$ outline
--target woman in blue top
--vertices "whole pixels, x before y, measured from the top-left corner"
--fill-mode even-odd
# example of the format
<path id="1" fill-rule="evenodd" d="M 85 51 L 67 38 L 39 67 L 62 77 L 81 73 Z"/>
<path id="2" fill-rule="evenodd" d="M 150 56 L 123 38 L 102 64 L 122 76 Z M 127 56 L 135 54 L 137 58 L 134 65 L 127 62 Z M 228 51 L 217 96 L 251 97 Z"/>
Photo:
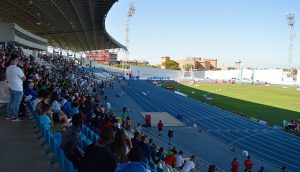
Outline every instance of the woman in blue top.
<path id="1" fill-rule="evenodd" d="M 42 124 L 44 125 L 45 129 L 50 129 L 53 123 L 52 120 L 52 115 L 51 106 L 49 104 L 45 103 L 43 103 L 42 108 L 42 112 L 39 117 L 40 122 L 40 126 Z"/>
<path id="2" fill-rule="evenodd" d="M 72 101 L 71 97 L 67 96 L 66 99 L 66 101 L 63 105 L 63 109 L 68 118 L 71 118 L 72 114 L 71 116 L 71 112 L 72 106 L 71 108 Z"/>
<path id="3" fill-rule="evenodd" d="M 81 113 L 80 112 L 78 108 L 79 105 L 77 101 L 76 101 L 72 103 L 72 108 L 70 112 L 70 117 L 71 117 L 75 114 Z"/>

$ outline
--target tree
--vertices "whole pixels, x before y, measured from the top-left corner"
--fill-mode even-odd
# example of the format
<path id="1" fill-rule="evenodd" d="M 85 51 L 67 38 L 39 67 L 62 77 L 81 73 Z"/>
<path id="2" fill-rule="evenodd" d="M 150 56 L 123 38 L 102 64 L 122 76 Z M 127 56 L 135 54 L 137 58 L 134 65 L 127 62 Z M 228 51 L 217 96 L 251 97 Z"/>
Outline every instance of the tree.
<path id="1" fill-rule="evenodd" d="M 192 69 L 192 65 L 190 64 L 187 64 L 183 65 L 184 72 L 185 71 L 190 71 Z"/>
<path id="2" fill-rule="evenodd" d="M 151 68 L 160 68 L 160 65 L 156 65 L 144 64 L 137 64 L 136 66 L 144 67 Z"/>
<path id="3" fill-rule="evenodd" d="M 165 61 L 162 65 L 163 67 L 164 65 L 166 69 L 175 70 L 179 70 L 180 68 L 179 69 L 179 65 L 176 61 L 172 60 L 168 60 L 170 61 Z"/>

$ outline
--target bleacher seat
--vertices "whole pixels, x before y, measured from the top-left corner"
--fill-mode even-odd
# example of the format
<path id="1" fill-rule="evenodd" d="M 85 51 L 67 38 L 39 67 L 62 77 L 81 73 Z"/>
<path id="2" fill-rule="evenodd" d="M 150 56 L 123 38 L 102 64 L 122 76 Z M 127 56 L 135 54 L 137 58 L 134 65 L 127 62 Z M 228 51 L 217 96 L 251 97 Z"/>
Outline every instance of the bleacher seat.
<path id="1" fill-rule="evenodd" d="M 62 135 L 60 132 L 55 132 L 57 133 L 52 133 L 50 138 L 51 142 L 50 141 L 51 145 L 51 148 L 53 152 L 57 151 L 54 149 L 61 143 Z"/>
<path id="2" fill-rule="evenodd" d="M 147 158 L 143 159 L 143 161 L 147 166 L 148 164 L 149 163 L 147 159 L 145 159 Z"/>
<path id="3" fill-rule="evenodd" d="M 88 139 L 93 140 L 92 136 L 93 132 L 92 130 L 88 128 L 87 131 L 87 135 L 86 133 L 87 138 L 90 138 Z"/>
<path id="4" fill-rule="evenodd" d="M 63 170 L 65 170 L 64 165 L 64 158 L 65 158 L 63 150 L 60 148 L 58 144 L 56 144 L 56 146 L 55 151 L 56 149 L 55 153 L 56 157 L 60 164 Z"/>
<path id="5" fill-rule="evenodd" d="M 83 141 L 87 139 L 86 137 L 82 132 L 80 135 L 80 147 L 83 151 Z"/>
<path id="6" fill-rule="evenodd" d="M 83 143 L 83 150 L 85 153 L 86 148 L 87 150 L 88 145 L 92 144 L 92 142 L 88 139 L 84 139 L 82 143 Z"/>
<path id="7" fill-rule="evenodd" d="M 151 170 L 152 171 L 156 171 L 156 165 L 151 161 L 150 160 L 148 164 Z"/>
<path id="8" fill-rule="evenodd" d="M 162 168 L 157 167 L 156 170 L 158 172 L 164 172 Z"/>
<path id="9" fill-rule="evenodd" d="M 88 130 L 87 126 L 83 125 L 82 126 L 82 130 L 85 135 L 87 135 L 87 128 Z"/>
<path id="10" fill-rule="evenodd" d="M 95 143 L 98 141 L 99 137 L 97 134 L 93 133 L 92 134 L 92 142 Z"/>
<path id="11" fill-rule="evenodd" d="M 163 166 L 163 171 L 166 172 L 171 172 L 169 168 L 165 166 Z"/>
<path id="12" fill-rule="evenodd" d="M 65 157 L 64 158 L 64 172 L 76 172 L 76 169 L 74 167 L 72 162 Z"/>

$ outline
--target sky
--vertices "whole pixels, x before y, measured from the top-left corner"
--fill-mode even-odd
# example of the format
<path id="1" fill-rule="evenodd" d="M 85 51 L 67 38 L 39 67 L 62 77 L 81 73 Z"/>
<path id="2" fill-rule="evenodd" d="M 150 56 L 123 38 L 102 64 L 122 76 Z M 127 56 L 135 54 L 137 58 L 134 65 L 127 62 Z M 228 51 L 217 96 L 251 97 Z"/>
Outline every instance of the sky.
<path id="1" fill-rule="evenodd" d="M 241 59 L 243 67 L 270 68 L 283 68 L 288 66 L 289 46 L 289 27 L 286 21 L 286 15 L 290 12 L 295 13 L 295 21 L 294 28 L 296 35 L 294 42 L 292 67 L 300 68 L 300 0 L 120 0 L 113 5 L 106 18 L 106 29 L 111 36 L 119 42 L 125 45 L 125 29 L 126 17 L 130 2 L 133 1 L 136 6 L 136 11 L 134 16 L 130 18 L 129 45 L 129 59 L 146 60 L 153 64 L 159 64 L 161 56 L 169 56 L 173 59 L 184 59 L 188 57 L 218 58 L 218 66 L 235 66 L 234 63 L 237 59 Z M 119 53 L 119 58 L 124 57 L 123 53 Z"/>

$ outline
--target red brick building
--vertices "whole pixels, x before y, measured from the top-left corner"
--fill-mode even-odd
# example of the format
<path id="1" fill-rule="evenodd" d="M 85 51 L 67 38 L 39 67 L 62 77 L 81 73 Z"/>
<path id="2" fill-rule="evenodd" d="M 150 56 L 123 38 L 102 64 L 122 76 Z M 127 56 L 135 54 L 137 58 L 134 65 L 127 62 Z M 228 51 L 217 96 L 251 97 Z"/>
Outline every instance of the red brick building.
<path id="1" fill-rule="evenodd" d="M 103 50 L 96 52 L 92 52 L 86 53 L 86 58 L 89 60 L 96 61 L 98 63 L 106 65 L 112 65 L 117 63 L 117 55 L 116 53 L 112 53 L 107 50 Z"/>

